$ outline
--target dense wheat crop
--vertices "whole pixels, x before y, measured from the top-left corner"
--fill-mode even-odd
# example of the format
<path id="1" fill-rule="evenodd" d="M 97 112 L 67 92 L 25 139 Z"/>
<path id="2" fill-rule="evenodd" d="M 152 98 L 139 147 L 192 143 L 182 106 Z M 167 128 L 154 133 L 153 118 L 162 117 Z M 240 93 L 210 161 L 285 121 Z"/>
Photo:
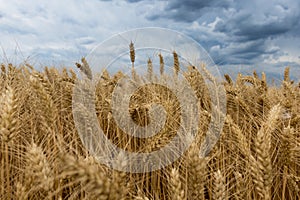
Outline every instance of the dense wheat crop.
<path id="1" fill-rule="evenodd" d="M 72 69 L 45 68 L 42 72 L 27 64 L 17 67 L 10 64 L 1 66 L 0 91 L 0 199 L 145 199 L 256 199 L 300 199 L 300 84 L 289 78 L 289 68 L 285 70 L 281 86 L 269 86 L 265 74 L 259 75 L 254 72 L 252 77 L 239 74 L 234 82 L 230 76 L 225 75 L 224 82 L 227 98 L 227 110 L 225 123 L 219 140 L 207 157 L 199 157 L 199 148 L 208 127 L 211 111 L 207 89 L 203 81 L 203 76 L 192 67 L 184 75 L 191 85 L 199 99 L 201 116 L 198 134 L 195 141 L 179 160 L 161 170 L 135 174 L 112 170 L 96 161 L 83 146 L 75 127 L 72 111 L 72 99 L 73 89 L 77 76 Z M 163 105 L 172 115 L 166 121 L 166 126 L 161 132 L 150 139 L 135 139 L 120 130 L 111 117 L 110 100 L 113 89 L 123 73 L 111 74 L 104 72 L 96 88 L 96 112 L 100 125 L 109 139 L 120 147 L 129 151 L 148 152 L 158 149 L 166 144 L 178 128 L 178 102 L 172 93 L 165 88 L 157 86 L 151 86 L 137 91 L 131 101 L 129 110 L 134 121 L 141 125 L 147 125 L 147 106 L 154 101 Z M 76 64 L 84 74 L 91 75 L 86 62 L 83 58 L 83 64 Z M 148 76 L 152 76 L 152 62 L 148 60 Z M 161 73 L 163 73 L 163 57 L 161 61 Z M 175 63 L 177 75 L 180 67 Z"/>

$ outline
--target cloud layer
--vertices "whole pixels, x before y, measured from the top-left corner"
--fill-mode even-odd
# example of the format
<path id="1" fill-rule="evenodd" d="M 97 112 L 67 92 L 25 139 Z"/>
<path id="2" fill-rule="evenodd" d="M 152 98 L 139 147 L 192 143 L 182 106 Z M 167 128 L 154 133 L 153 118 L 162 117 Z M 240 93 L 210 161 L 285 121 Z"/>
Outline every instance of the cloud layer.
<path id="1" fill-rule="evenodd" d="M 154 26 L 169 28 L 182 32 L 192 37 L 204 47 L 223 71 L 228 71 L 228 66 L 240 66 L 234 69 L 242 70 L 250 68 L 242 66 L 251 66 L 275 73 L 286 65 L 291 65 L 295 76 L 300 75 L 300 2 L 296 0 L 269 0 L 265 1 L 255 0 L 250 2 L 234 0 L 219 1 L 215 0 L 190 0 L 182 1 L 178 0 L 166 1 L 135 0 L 121 1 L 101 1 L 97 0 L 85 1 L 74 0 L 58 1 L 42 1 L 30 0 L 25 2 L 14 0 L 8 1 L 0 0 L 0 45 L 3 51 L 0 55 L 0 59 L 10 61 L 27 59 L 38 63 L 57 64 L 66 64 L 70 65 L 85 55 L 99 43 L 114 34 L 139 27 Z"/>

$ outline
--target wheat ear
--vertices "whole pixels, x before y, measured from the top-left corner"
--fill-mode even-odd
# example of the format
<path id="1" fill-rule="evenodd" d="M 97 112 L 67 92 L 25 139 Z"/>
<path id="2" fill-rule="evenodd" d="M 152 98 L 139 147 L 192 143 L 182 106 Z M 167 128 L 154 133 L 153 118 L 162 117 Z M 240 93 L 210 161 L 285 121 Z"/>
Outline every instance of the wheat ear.
<path id="1" fill-rule="evenodd" d="M 162 55 L 160 54 L 159 53 L 160 67 L 160 75 L 162 76 L 164 73 L 164 60 Z"/>
<path id="2" fill-rule="evenodd" d="M 215 182 L 214 183 L 214 195 L 213 195 L 215 200 L 225 200 L 226 198 L 226 194 L 225 179 L 221 173 L 221 172 L 219 169 L 218 171 L 214 173 Z"/>
<path id="3" fill-rule="evenodd" d="M 185 198 L 184 190 L 181 183 L 179 171 L 177 169 L 173 168 L 171 171 L 170 177 L 171 181 L 170 179 L 171 194 L 172 198 L 170 199 L 179 200 L 184 200 Z"/>
<path id="4" fill-rule="evenodd" d="M 258 178 L 257 187 L 256 187 L 259 192 L 259 195 L 265 199 L 271 199 L 271 189 L 273 176 L 272 169 L 272 164 L 270 152 L 271 150 L 271 137 L 272 132 L 276 127 L 277 120 L 279 117 L 281 112 L 281 108 L 279 105 L 275 105 L 270 111 L 267 119 L 264 123 L 260 130 L 258 131 L 257 136 L 255 142 L 256 151 L 257 155 L 257 169 L 255 169 L 260 171 L 260 173 L 255 175 L 257 175 L 263 176 Z"/>
<path id="5" fill-rule="evenodd" d="M 174 66 L 174 68 L 175 76 L 178 77 L 180 69 L 179 60 L 178 54 L 174 51 L 173 52 Z"/>

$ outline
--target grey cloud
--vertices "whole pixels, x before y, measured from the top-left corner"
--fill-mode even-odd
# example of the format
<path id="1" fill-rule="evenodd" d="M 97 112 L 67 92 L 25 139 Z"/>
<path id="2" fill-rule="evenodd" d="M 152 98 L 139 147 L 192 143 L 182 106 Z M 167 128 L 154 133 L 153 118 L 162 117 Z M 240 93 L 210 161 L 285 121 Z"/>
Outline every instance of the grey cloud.
<path id="1" fill-rule="evenodd" d="M 200 1 L 194 0 L 182 1 L 177 0 L 168 2 L 163 9 L 164 12 L 156 12 L 148 14 L 148 20 L 157 21 L 164 19 L 168 19 L 179 25 L 183 31 L 197 40 L 200 44 L 204 44 L 214 60 L 218 63 L 225 64 L 252 64 L 264 62 L 269 56 L 278 57 L 284 53 L 271 42 L 279 37 L 285 37 L 290 38 L 295 37 L 299 38 L 300 28 L 300 13 L 298 9 L 300 5 L 296 0 L 288 0 L 288 2 L 281 0 L 270 1 L 264 2 L 256 0 L 249 2 L 245 2 L 230 0 L 221 2 L 216 0 L 208 1 L 210 0 Z M 207 24 L 214 22 L 217 17 L 220 19 L 215 25 L 211 32 L 206 32 L 205 28 L 200 27 L 207 27 Z M 183 28 L 190 27 L 192 22 L 198 22 L 200 29 L 191 31 Z M 177 25 L 169 26 L 177 28 Z M 205 37 L 197 35 L 207 35 Z M 220 48 L 211 48 L 216 46 Z"/>
<path id="2" fill-rule="evenodd" d="M 166 8 L 166 10 L 181 9 L 189 9 L 192 11 L 201 9 L 207 7 L 228 7 L 230 3 L 230 1 L 226 0 L 225 1 L 211 0 L 200 0 L 202 1 L 196 0 L 188 0 L 184 1 L 171 1 Z"/>
<path id="3" fill-rule="evenodd" d="M 136 3 L 137 2 L 144 1 L 142 0 L 127 0 L 127 2 L 132 3 Z"/>
<path id="4" fill-rule="evenodd" d="M 230 0 L 221 1 L 215 0 L 190 0 L 182 1 L 177 0 L 173 1 L 169 1 L 166 5 L 163 10 L 163 12 L 154 13 L 146 17 L 150 20 L 166 19 L 170 19 L 175 21 L 178 22 L 192 22 L 199 19 L 201 17 L 206 14 L 206 15 L 214 10 L 220 9 L 224 9 L 230 7 Z"/>
<path id="5" fill-rule="evenodd" d="M 186 14 L 190 13 L 194 13 L 194 16 L 197 17 L 197 16 L 200 17 L 202 13 L 201 14 L 201 10 L 203 13 L 209 11 L 207 10 L 203 12 L 203 8 L 204 9 L 210 8 L 210 11 L 213 7 L 214 9 L 219 8 L 226 8 L 230 6 L 230 1 L 207 0 L 200 1 L 198 0 L 188 0 L 186 1 L 172 1 L 166 6 L 165 11 L 168 12 L 177 11 L 178 18 L 179 18 Z M 172 16 L 175 17 L 175 15 Z"/>
<path id="6" fill-rule="evenodd" d="M 217 64 L 221 65 L 236 64 L 244 64 L 251 65 L 259 63 L 262 63 L 265 57 L 273 56 L 277 56 L 281 54 L 280 50 L 279 48 L 275 48 L 268 45 L 266 41 L 262 39 L 258 40 L 250 41 L 242 43 L 236 42 L 232 42 L 225 45 L 219 45 L 219 48 L 213 48 L 209 49 L 209 52 L 216 63 Z"/>
<path id="7" fill-rule="evenodd" d="M 236 36 L 236 39 L 241 41 L 254 40 L 271 37 L 275 37 L 275 36 L 287 33 L 293 29 L 298 26 L 298 18 L 300 15 L 296 16 L 286 16 L 282 19 L 277 21 L 278 20 L 267 21 L 267 22 L 262 19 L 256 19 L 250 14 L 244 14 L 242 15 L 238 15 L 231 19 L 225 20 L 218 22 L 215 28 L 215 31 L 221 32 L 232 35 Z"/>
<path id="8" fill-rule="evenodd" d="M 2 24 L 0 24 L 0 29 L 11 34 L 26 35 L 35 35 L 36 33 L 36 32 L 31 30 L 27 27 L 16 27 L 8 25 Z"/>

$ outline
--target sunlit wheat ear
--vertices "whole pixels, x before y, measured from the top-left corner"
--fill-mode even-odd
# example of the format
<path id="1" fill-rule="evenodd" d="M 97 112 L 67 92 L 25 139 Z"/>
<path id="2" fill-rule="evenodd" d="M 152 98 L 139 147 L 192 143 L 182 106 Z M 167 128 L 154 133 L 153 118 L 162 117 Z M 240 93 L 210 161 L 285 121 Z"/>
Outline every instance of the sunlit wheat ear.
<path id="1" fill-rule="evenodd" d="M 34 142 L 31 145 L 27 147 L 26 160 L 26 167 L 25 176 L 26 186 L 32 187 L 36 189 L 42 188 L 43 189 L 47 191 L 50 191 L 53 187 L 53 173 L 51 169 L 50 165 L 46 157 L 46 156 L 41 147 L 37 146 Z"/>
<path id="2" fill-rule="evenodd" d="M 261 85 L 264 90 L 267 90 L 268 86 L 267 85 L 267 78 L 265 73 L 263 72 L 262 71 L 262 76 Z"/>
<path id="3" fill-rule="evenodd" d="M 133 198 L 135 199 L 133 200 L 149 200 L 151 199 L 145 196 L 137 196 Z"/>
<path id="4" fill-rule="evenodd" d="M 114 170 L 112 173 L 113 173 L 112 177 L 112 181 L 111 192 L 110 190 L 111 195 L 110 198 L 115 199 L 124 200 L 129 197 L 127 195 L 129 191 L 127 176 L 128 175 L 124 172 Z M 117 157 L 115 164 L 116 165 L 124 167 L 127 165 L 127 161 L 125 159 L 124 161 L 124 156 L 123 154 L 119 154 Z"/>
<path id="5" fill-rule="evenodd" d="M 135 200 L 149 200 L 151 199 L 145 196 L 138 196 L 133 199 Z"/>
<path id="6" fill-rule="evenodd" d="M 70 70 L 69 68 L 70 75 L 71 73 L 71 77 L 74 81 L 77 77 L 77 76 L 74 70 L 71 68 Z"/>
<path id="7" fill-rule="evenodd" d="M 241 87 L 242 87 L 243 84 L 242 79 L 242 74 L 240 73 L 238 73 L 236 77 L 236 82 L 235 80 L 236 84 L 236 88 L 239 89 Z"/>
<path id="8" fill-rule="evenodd" d="M 245 197 L 246 189 L 247 185 L 246 187 L 245 181 L 241 173 L 237 172 L 234 172 L 236 183 L 235 187 L 236 187 L 235 195 L 236 199 L 243 200 L 241 199 L 246 199 Z"/>
<path id="9" fill-rule="evenodd" d="M 50 70 L 48 67 L 45 67 L 44 70 L 45 75 L 49 81 L 49 82 L 53 83 L 55 80 L 55 78 L 57 78 Z M 32 70 L 34 70 L 33 68 Z"/>
<path id="10" fill-rule="evenodd" d="M 184 200 L 185 198 L 184 187 L 183 189 L 182 181 L 180 179 L 180 175 L 178 169 L 173 168 L 171 171 L 170 176 L 170 191 L 171 199 L 174 200 Z"/>
<path id="11" fill-rule="evenodd" d="M 6 68 L 4 64 L 1 64 L 1 77 L 2 81 L 1 82 L 3 81 L 3 83 L 6 79 L 7 74 L 6 73 Z"/>
<path id="12" fill-rule="evenodd" d="M 295 132 L 294 128 L 290 127 L 290 124 L 289 126 L 284 128 L 281 135 L 280 134 L 281 143 L 279 152 L 282 160 L 282 164 L 286 166 L 294 165 L 292 164 L 298 161 L 297 160 L 294 156 L 293 151 L 294 148 L 296 148 L 296 143 Z"/>
<path id="13" fill-rule="evenodd" d="M 18 129 L 18 124 L 17 126 L 18 118 L 17 114 L 18 106 L 18 100 L 15 95 L 15 91 L 9 86 L 7 86 L 7 88 L 5 92 L 0 99 L 2 104 L 0 107 L 1 108 L 0 113 L 0 120 L 1 118 L 0 127 L 0 139 L 5 143 L 9 143 L 17 135 Z"/>
<path id="14" fill-rule="evenodd" d="M 207 68 L 206 64 L 202 62 L 200 65 L 200 69 L 201 68 L 203 72 L 203 76 L 205 77 L 210 81 L 215 83 L 216 82 L 215 78 Z"/>
<path id="15" fill-rule="evenodd" d="M 255 69 L 253 72 L 253 77 L 258 80 L 259 78 L 257 73 Z"/>
<path id="16" fill-rule="evenodd" d="M 22 183 L 18 182 L 16 185 L 16 197 L 20 200 L 27 200 L 28 198 L 28 192 L 26 188 Z"/>
<path id="17" fill-rule="evenodd" d="M 89 198 L 94 199 L 109 199 L 111 189 L 112 185 L 111 182 L 101 169 L 97 163 L 93 162 L 88 162 L 83 159 L 77 159 L 69 155 L 67 155 L 61 158 L 63 165 L 62 171 L 62 175 L 72 178 L 74 184 L 78 184 L 78 183 L 82 185 L 82 189 L 87 192 Z"/>
<path id="18" fill-rule="evenodd" d="M 254 77 L 252 76 L 243 76 L 242 78 L 242 82 L 245 83 L 249 83 L 253 85 L 254 86 L 256 86 L 256 82 Z"/>
<path id="19" fill-rule="evenodd" d="M 220 170 L 218 170 L 218 171 L 214 173 L 214 191 L 213 195 L 215 200 L 224 200 L 228 199 L 226 197 L 226 192 L 225 179 L 223 175 L 222 175 Z"/>
<path id="20" fill-rule="evenodd" d="M 264 123 L 260 130 L 258 131 L 257 136 L 255 142 L 255 148 L 257 155 L 257 170 L 261 172 L 260 173 L 256 175 L 261 176 L 263 177 L 258 177 L 257 187 L 256 187 L 259 192 L 260 196 L 266 199 L 271 199 L 271 189 L 273 177 L 272 169 L 271 152 L 271 139 L 273 130 L 276 128 L 276 124 L 281 112 L 281 108 L 279 105 L 275 105 L 270 111 L 267 119 Z"/>
<path id="21" fill-rule="evenodd" d="M 147 62 L 147 71 L 148 69 L 147 74 L 147 78 L 151 81 L 153 77 L 153 65 L 151 59 L 149 58 Z"/>
<path id="22" fill-rule="evenodd" d="M 284 81 L 289 82 L 290 80 L 290 67 L 286 67 L 284 71 Z"/>
<path id="23" fill-rule="evenodd" d="M 39 101 L 39 104 L 34 105 L 39 108 L 35 111 L 39 111 L 40 116 L 39 117 L 43 120 L 39 123 L 44 124 L 44 129 L 48 129 L 48 127 L 52 128 L 56 128 L 55 125 L 56 120 L 57 122 L 58 112 L 57 108 L 53 99 L 53 93 L 52 88 L 47 84 L 49 83 L 45 83 L 43 79 L 37 72 L 33 72 L 33 73 L 30 77 L 30 84 L 34 90 L 34 91 L 37 95 L 37 99 L 35 99 Z"/>
<path id="24" fill-rule="evenodd" d="M 250 157 L 251 151 L 250 153 L 249 141 L 246 137 L 243 132 L 240 128 L 233 120 L 230 115 L 227 115 L 225 124 L 226 123 L 229 127 L 232 132 L 232 140 L 236 140 L 237 141 L 236 144 L 238 147 L 238 149 L 242 154 L 248 158 Z"/>
<path id="25" fill-rule="evenodd" d="M 199 152 L 199 148 L 194 143 L 190 148 L 189 152 L 188 152 L 186 160 L 188 173 L 187 176 L 187 185 L 188 189 L 187 194 L 187 198 L 193 200 L 201 199 L 205 199 L 204 192 L 204 187 L 206 183 L 207 169 L 206 171 L 207 163 L 207 158 L 203 157 L 200 157 Z"/>
<path id="26" fill-rule="evenodd" d="M 40 84 L 49 96 L 50 97 L 52 98 L 54 95 L 54 90 L 52 85 L 49 81 L 50 79 L 47 80 L 47 79 L 44 74 L 40 73 L 36 71 L 33 71 L 32 74 L 32 78 L 33 76 L 35 80 L 40 83 Z M 54 80 L 58 77 L 53 77 L 53 75 L 54 74 L 49 71 L 49 76 L 50 76 L 53 78 L 51 78 L 54 83 Z"/>
<path id="27" fill-rule="evenodd" d="M 101 77 L 104 81 L 109 81 L 111 78 L 109 73 L 106 69 L 104 70 L 103 71 Z"/>
<path id="28" fill-rule="evenodd" d="M 150 198 L 146 196 L 140 188 L 136 189 L 138 190 L 137 193 L 137 194 L 134 198 L 134 200 L 153 200 L 153 198 Z"/>

